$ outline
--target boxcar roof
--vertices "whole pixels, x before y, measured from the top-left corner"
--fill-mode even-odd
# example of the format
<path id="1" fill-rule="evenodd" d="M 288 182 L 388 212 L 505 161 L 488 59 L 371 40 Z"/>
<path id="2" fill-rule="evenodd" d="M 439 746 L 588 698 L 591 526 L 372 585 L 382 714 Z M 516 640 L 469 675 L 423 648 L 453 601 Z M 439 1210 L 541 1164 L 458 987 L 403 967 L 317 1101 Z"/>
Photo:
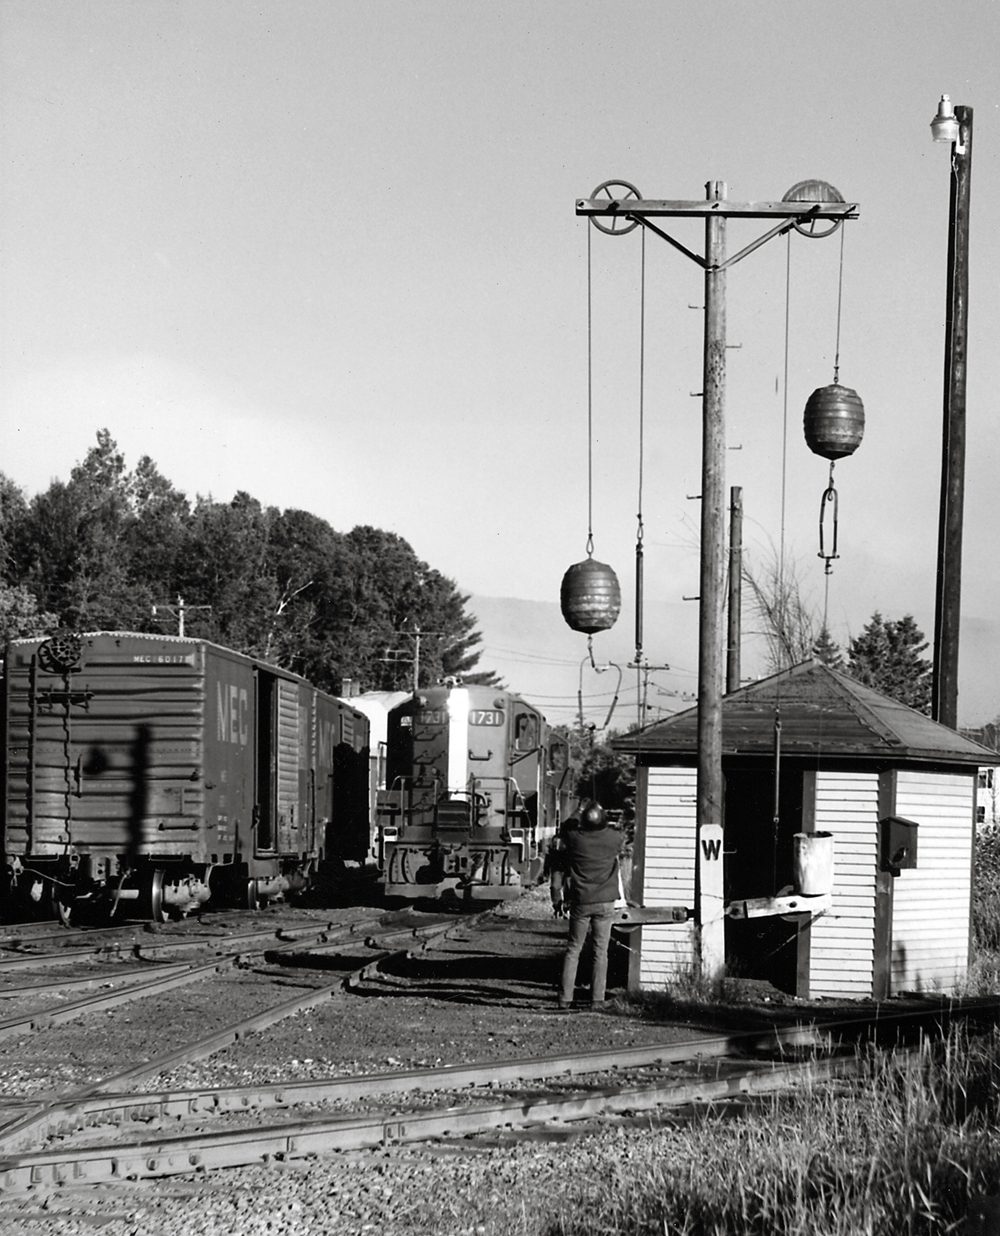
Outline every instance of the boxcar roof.
<path id="1" fill-rule="evenodd" d="M 773 755 L 776 711 L 781 719 L 781 755 L 955 763 L 967 765 L 1000 764 L 1000 755 L 904 705 L 819 662 L 809 661 L 728 694 L 722 700 L 722 742 L 724 755 Z M 697 706 L 613 741 L 613 749 L 638 755 L 694 756 L 697 751 Z"/>
<path id="2" fill-rule="evenodd" d="M 258 665 L 277 676 L 296 681 L 335 699 L 340 699 L 317 687 L 295 672 L 197 636 L 189 635 L 182 636 L 160 633 L 102 630 L 72 632 L 83 642 L 94 639 L 144 641 L 155 644 L 194 645 L 250 665 Z M 47 642 L 50 637 L 46 636 L 18 637 L 8 641 L 8 649 L 37 647 Z M 350 700 L 343 701 L 350 706 Z"/>

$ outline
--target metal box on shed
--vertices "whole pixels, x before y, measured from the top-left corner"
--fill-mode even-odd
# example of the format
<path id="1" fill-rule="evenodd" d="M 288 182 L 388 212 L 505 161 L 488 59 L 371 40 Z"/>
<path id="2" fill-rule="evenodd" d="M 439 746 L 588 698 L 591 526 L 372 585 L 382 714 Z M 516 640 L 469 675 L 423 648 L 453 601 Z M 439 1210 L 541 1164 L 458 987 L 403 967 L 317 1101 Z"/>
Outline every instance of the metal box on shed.
<path id="1" fill-rule="evenodd" d="M 878 821 L 880 845 L 880 869 L 897 876 L 902 869 L 915 869 L 917 865 L 917 843 L 919 826 L 917 822 L 898 816 L 886 816 Z"/>

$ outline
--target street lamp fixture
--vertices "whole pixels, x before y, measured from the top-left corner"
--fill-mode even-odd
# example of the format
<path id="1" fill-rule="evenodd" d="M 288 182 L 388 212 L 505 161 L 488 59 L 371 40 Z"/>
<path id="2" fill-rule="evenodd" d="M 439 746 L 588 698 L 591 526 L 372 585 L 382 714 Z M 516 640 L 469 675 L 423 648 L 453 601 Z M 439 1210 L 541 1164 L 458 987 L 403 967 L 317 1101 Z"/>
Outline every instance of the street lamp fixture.
<path id="1" fill-rule="evenodd" d="M 948 94 L 943 94 L 938 107 L 938 112 L 930 123 L 932 138 L 935 142 L 954 142 L 958 140 L 959 134 L 959 123 L 952 104 Z"/>

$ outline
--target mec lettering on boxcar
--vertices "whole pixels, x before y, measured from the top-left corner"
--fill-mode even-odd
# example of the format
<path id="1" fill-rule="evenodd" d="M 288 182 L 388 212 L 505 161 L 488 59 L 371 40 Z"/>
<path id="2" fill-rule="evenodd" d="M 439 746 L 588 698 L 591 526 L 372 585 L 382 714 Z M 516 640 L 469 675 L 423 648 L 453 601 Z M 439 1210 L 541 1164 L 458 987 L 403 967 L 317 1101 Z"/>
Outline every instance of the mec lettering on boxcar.
<path id="1" fill-rule="evenodd" d="M 219 740 L 242 745 L 246 745 L 248 741 L 248 722 L 249 702 L 247 689 L 218 682 L 217 687 L 217 708 L 218 728 L 217 733 Z"/>

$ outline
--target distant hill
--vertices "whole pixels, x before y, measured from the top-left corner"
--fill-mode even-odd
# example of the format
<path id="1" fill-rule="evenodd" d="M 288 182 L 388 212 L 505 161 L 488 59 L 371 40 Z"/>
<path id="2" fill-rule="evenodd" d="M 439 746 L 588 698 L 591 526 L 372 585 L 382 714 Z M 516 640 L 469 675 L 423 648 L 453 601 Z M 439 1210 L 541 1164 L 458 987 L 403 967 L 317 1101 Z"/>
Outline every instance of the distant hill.
<path id="1" fill-rule="evenodd" d="M 537 705 L 551 722 L 573 723 L 578 713 L 578 696 L 582 684 L 584 714 L 588 722 L 603 729 L 616 694 L 619 673 L 614 667 L 595 672 L 588 661 L 586 637 L 567 628 L 557 602 L 473 596 L 466 607 L 476 617 L 483 640 L 479 669 L 496 671 L 509 687 Z M 654 623 L 647 619 L 646 658 L 651 665 L 669 663 L 673 669 L 651 674 L 647 694 L 650 718 L 674 711 L 690 703 L 680 697 L 696 692 L 696 610 L 690 606 L 663 606 Z M 626 668 L 635 656 L 633 618 L 624 612 L 613 629 L 594 636 L 594 660 L 600 668 L 611 662 L 622 669 L 621 687 L 610 727 L 623 728 L 637 720 L 638 685 L 636 671 Z M 660 633 L 672 629 L 674 636 L 669 654 Z"/>

